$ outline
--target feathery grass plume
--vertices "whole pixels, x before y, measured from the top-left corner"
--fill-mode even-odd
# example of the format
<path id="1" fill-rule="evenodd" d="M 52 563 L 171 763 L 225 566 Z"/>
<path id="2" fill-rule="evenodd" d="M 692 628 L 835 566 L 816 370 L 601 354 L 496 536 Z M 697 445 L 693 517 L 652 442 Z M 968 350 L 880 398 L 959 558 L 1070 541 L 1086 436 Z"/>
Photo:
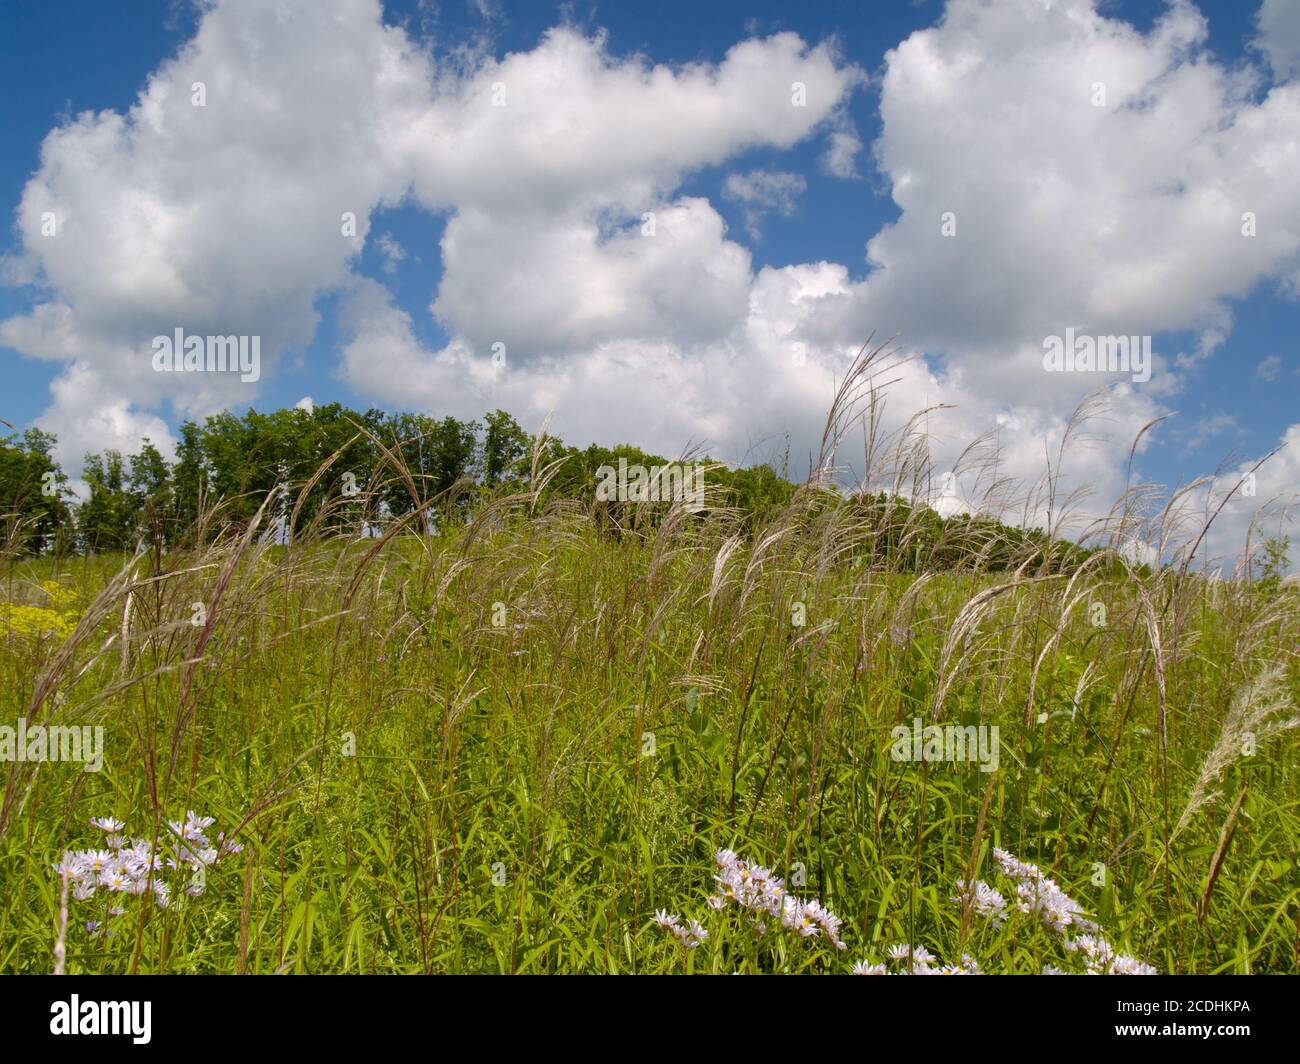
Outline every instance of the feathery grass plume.
<path id="1" fill-rule="evenodd" d="M 1273 665 L 1266 668 L 1235 694 L 1216 743 L 1206 756 L 1185 807 L 1170 837 L 1178 836 L 1201 809 L 1219 797 L 1219 792 L 1211 790 L 1228 766 L 1239 757 L 1252 755 L 1258 748 L 1282 734 L 1300 726 L 1300 717 L 1284 715 L 1294 707 L 1286 685 L 1286 671 L 1283 665 Z"/>

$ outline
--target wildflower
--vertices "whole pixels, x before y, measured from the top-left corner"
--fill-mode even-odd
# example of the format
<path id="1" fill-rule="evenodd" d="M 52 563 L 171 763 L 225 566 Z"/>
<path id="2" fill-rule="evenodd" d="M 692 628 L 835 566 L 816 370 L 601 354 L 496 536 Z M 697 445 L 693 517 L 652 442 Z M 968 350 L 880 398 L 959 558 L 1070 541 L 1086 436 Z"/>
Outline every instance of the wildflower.
<path id="1" fill-rule="evenodd" d="M 653 917 L 654 921 L 662 930 L 673 930 L 678 926 L 679 920 L 679 916 L 672 914 L 668 914 L 666 910 L 658 910 Z"/>
<path id="2" fill-rule="evenodd" d="M 61 877 L 66 874 L 73 880 L 81 879 L 85 873 L 84 855 L 68 851 L 64 855 L 60 862 L 53 865 L 54 871 Z"/>
<path id="3" fill-rule="evenodd" d="M 852 974 L 857 975 L 882 975 L 887 974 L 885 964 L 871 964 L 865 959 L 854 964 L 852 970 Z"/>
<path id="4" fill-rule="evenodd" d="M 125 891 L 132 878 L 121 865 L 116 865 L 104 871 L 99 880 L 100 885 L 111 891 Z"/>
<path id="5" fill-rule="evenodd" d="M 1156 969 L 1127 955 L 1117 955 L 1111 945 L 1101 934 L 1100 926 L 1083 915 L 1083 908 L 1065 893 L 1051 878 L 1046 876 L 1033 864 L 1021 861 L 1005 850 L 994 848 L 994 857 L 1002 873 L 1016 882 L 1017 909 L 1022 912 L 1035 914 L 1049 930 L 1060 936 L 1065 951 L 1081 955 L 1086 974 L 1157 974 Z M 1044 974 L 1066 974 L 1049 965 L 1044 968 Z M 1065 937 L 1071 931 L 1079 932 L 1075 938 Z"/>
<path id="6" fill-rule="evenodd" d="M 1068 927 L 1075 927 L 1084 932 L 1096 933 L 1099 926 L 1084 917 L 1082 907 L 1062 891 L 1054 881 L 1042 873 L 1035 865 L 1023 862 L 1006 851 L 995 848 L 994 855 L 1003 873 L 1016 882 L 1017 909 L 1022 912 L 1036 914 L 1047 928 L 1057 934 L 1063 934 Z"/>
<path id="7" fill-rule="evenodd" d="M 203 879 L 196 876 L 185 882 L 176 877 L 168 881 L 166 870 L 199 870 L 216 863 L 227 853 L 240 852 L 241 846 L 220 833 L 217 846 L 210 845 L 204 832 L 215 822 L 212 817 L 201 817 L 189 809 L 184 820 L 168 822 L 177 840 L 169 847 L 162 840 L 136 839 L 128 844 L 123 822 L 111 817 L 91 817 L 90 824 L 106 833 L 108 848 L 66 853 L 61 861 L 53 866 L 57 874 L 70 876 L 72 897 L 79 901 L 89 900 L 100 889 L 126 896 L 139 897 L 151 892 L 159 907 L 166 908 L 170 905 L 174 888 L 182 889 L 187 896 L 195 897 L 203 892 Z M 127 911 L 122 905 L 112 905 L 105 913 L 109 918 L 122 915 Z"/>
<path id="8" fill-rule="evenodd" d="M 717 897 L 723 902 L 732 901 L 759 917 L 779 918 L 782 927 L 803 938 L 812 938 L 823 934 L 836 949 L 846 948 L 838 935 L 843 922 L 816 899 L 804 900 L 787 893 L 783 880 L 768 869 L 742 860 L 731 850 L 721 849 L 714 857 L 719 870 L 714 878 L 719 888 Z"/>
<path id="9" fill-rule="evenodd" d="M 106 871 L 114 859 L 114 855 L 109 851 L 105 850 L 90 850 L 82 854 L 86 875 L 98 878 Z"/>
<path id="10" fill-rule="evenodd" d="M 708 938 L 708 932 L 696 920 L 690 920 L 686 926 L 673 926 L 671 930 L 679 945 L 686 949 L 695 949 Z"/>
<path id="11" fill-rule="evenodd" d="M 963 905 L 969 905 L 972 912 L 988 918 L 995 929 L 1000 928 L 1006 919 L 1006 901 L 1000 893 L 982 880 L 976 880 L 969 884 L 957 882 L 957 893 L 952 900 Z"/>
<path id="12" fill-rule="evenodd" d="M 1139 961 L 1128 955 L 1119 955 L 1115 959 L 1109 974 L 1118 975 L 1154 975 L 1158 974 L 1157 970 L 1151 965 Z"/>
<path id="13" fill-rule="evenodd" d="M 203 829 L 214 823 L 214 818 L 197 816 L 191 809 L 187 814 L 185 821 L 168 821 L 168 825 L 172 832 L 188 843 L 192 843 L 201 846 L 207 846 L 208 841 Z"/>

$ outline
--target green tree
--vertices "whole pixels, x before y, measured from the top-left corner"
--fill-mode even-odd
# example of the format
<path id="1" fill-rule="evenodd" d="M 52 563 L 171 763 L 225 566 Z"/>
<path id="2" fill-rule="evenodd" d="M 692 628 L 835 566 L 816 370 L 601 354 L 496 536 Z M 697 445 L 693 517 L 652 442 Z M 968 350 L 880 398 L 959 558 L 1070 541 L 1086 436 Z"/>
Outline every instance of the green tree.
<path id="1" fill-rule="evenodd" d="M 4 524 L 5 539 L 16 537 L 23 541 L 27 550 L 38 553 L 57 549 L 62 537 L 72 538 L 73 518 L 68 502 L 71 495 L 66 476 L 52 456 L 57 437 L 32 427 L 20 436 L 12 435 L 0 439 L 0 521 Z"/>
<path id="2" fill-rule="evenodd" d="M 517 462 L 529 453 L 529 436 L 508 413 L 499 409 L 486 415 L 484 436 L 482 446 L 481 473 L 483 484 L 490 487 L 502 482 Z"/>
<path id="3" fill-rule="evenodd" d="M 79 538 L 84 549 L 89 552 L 129 550 L 133 545 L 135 501 L 128 489 L 126 463 L 119 451 L 110 449 L 101 454 L 86 454 L 83 466 L 83 477 L 90 489 L 90 495 L 77 510 Z"/>

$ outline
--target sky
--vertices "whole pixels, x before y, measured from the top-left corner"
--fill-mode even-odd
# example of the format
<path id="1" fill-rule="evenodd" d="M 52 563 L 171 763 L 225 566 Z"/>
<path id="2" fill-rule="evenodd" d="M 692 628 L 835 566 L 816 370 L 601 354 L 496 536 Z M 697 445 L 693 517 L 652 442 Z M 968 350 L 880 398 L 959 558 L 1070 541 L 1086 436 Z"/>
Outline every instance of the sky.
<path id="1" fill-rule="evenodd" d="M 782 461 L 805 474 L 835 388 L 866 338 L 891 339 L 898 355 L 882 378 L 882 426 L 897 431 L 922 409 L 941 511 L 990 508 L 1029 497 L 1050 460 L 1060 493 L 1076 492 L 1080 528 L 1139 484 L 1149 509 L 1176 493 L 1191 514 L 1212 511 L 1266 453 L 1282 448 L 1223 506 L 1200 560 L 1228 566 L 1250 536 L 1300 533 L 1290 511 L 1300 471 L 1300 0 L 961 0 L 883 3 L 499 3 L 494 0 L 135 0 L 130 4 L 2 0 L 0 198 L 11 220 L 0 234 L 0 419 L 56 433 L 58 458 L 75 478 L 87 451 L 135 451 L 144 435 L 169 452 L 181 422 L 220 411 L 328 402 L 474 418 L 499 407 L 576 445 L 629 443 L 672 457 L 695 445 L 724 462 Z M 155 338 L 185 335 L 258 337 L 260 374 L 157 372 Z M 1152 362 L 1115 373 L 1045 365 L 1051 343 L 1127 336 Z M 1072 412 L 1100 392 L 1106 407 L 1061 446 Z M 863 474 L 862 444 L 836 454 L 846 480 Z M 1150 528 L 1132 528 L 1138 554 L 1161 550 Z M 1043 523 L 1037 503 L 1021 519 Z"/>

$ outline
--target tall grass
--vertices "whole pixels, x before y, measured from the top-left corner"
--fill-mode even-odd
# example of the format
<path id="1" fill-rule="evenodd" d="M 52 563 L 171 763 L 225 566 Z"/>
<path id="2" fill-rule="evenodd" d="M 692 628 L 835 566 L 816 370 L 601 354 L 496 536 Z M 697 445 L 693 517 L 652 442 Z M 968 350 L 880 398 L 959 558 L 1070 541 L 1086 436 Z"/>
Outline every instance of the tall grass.
<path id="1" fill-rule="evenodd" d="M 890 500 L 924 498 L 932 477 L 920 418 L 889 438 L 880 427 L 878 390 L 889 352 L 866 350 L 832 409 L 820 457 L 788 506 L 756 524 L 721 507 L 631 506 L 615 517 L 570 501 L 542 502 L 547 470 L 540 447 L 521 491 L 487 500 L 466 524 L 444 513 L 437 536 L 422 535 L 424 510 L 442 506 L 393 461 L 420 508 L 376 540 L 312 528 L 289 547 L 274 546 L 263 512 L 243 528 L 222 527 L 220 507 L 206 514 L 192 550 L 58 561 L 5 558 L 3 597 L 28 603 L 49 578 L 80 596 L 81 616 L 68 636 L 0 634 L 0 723 L 103 725 L 108 749 L 102 773 L 63 763 L 6 763 L 0 810 L 0 970 L 46 973 L 59 961 L 70 972 L 514 972 L 847 971 L 852 960 L 906 941 L 951 958 L 971 950 L 987 971 L 1038 972 L 1060 952 L 1041 930 L 993 937 L 952 903 L 953 883 L 988 874 L 995 845 L 1037 864 L 1101 923 L 1114 946 L 1169 973 L 1300 971 L 1300 797 L 1293 730 L 1300 594 L 1198 575 L 1189 563 L 1202 529 L 1137 487 L 1090 534 L 1107 549 L 1066 565 L 1050 549 L 1084 501 L 1055 496 L 1067 440 L 1096 412 L 1085 404 L 1040 486 L 1014 501 L 987 448 L 973 450 L 989 514 L 1045 514 L 1049 545 L 994 573 L 985 546 L 936 572 L 916 525 L 926 512 Z M 192 809 L 216 817 L 246 848 L 210 868 L 204 893 L 166 907 L 131 903 L 107 936 L 88 933 L 86 905 L 74 899 L 61 935 L 62 853 L 99 844 L 89 817 L 112 815 L 146 837 Z M 839 914 L 848 951 L 776 936 L 760 941 L 733 914 L 702 909 L 720 847 L 765 865 Z M 1001 768 L 892 760 L 890 730 L 914 720 L 1000 727 Z M 656 910 L 691 913 L 711 932 L 700 947 L 682 951 L 652 923 Z M 836 490 L 836 464 L 862 435 L 860 494 Z M 1136 535 L 1160 543 L 1169 566 L 1138 567 L 1124 546 Z"/>

